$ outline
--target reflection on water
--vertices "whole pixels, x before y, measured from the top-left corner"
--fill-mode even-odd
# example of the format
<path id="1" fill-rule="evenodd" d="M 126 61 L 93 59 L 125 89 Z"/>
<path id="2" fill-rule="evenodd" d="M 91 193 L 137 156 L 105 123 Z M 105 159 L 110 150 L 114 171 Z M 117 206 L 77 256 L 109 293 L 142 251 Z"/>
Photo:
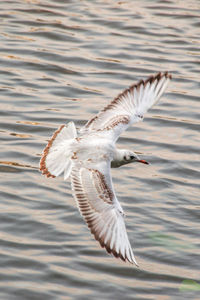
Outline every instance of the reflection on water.
<path id="1" fill-rule="evenodd" d="M 0 221 L 1 226 L 0 237 L 1 250 L 0 257 L 0 299 L 6 299 L 125 299 L 198 299 L 200 282 L 199 249 L 199 168 L 200 164 L 199 149 L 199 31 L 200 6 L 198 1 L 134 1 L 76 1 L 31 1 L 16 0 L 14 5 L 7 1 L 0 1 L 1 29 L 1 44 L 0 55 L 1 71 L 0 94 L 1 100 L 0 121 L 1 143 L 0 161 L 1 183 Z M 41 175 L 38 168 L 41 153 L 48 139 L 59 126 L 73 120 L 79 128 L 94 114 L 125 88 L 142 78 L 166 70 L 173 74 L 173 80 L 161 103 L 150 111 L 143 122 L 129 129 L 118 141 L 119 147 L 126 147 L 140 154 L 149 162 L 150 166 L 128 166 L 112 171 L 115 189 L 126 214 L 126 221 L 129 237 L 140 266 L 139 269 L 108 256 L 92 238 L 74 203 L 69 182 L 64 182 L 62 178 L 48 179 Z"/>

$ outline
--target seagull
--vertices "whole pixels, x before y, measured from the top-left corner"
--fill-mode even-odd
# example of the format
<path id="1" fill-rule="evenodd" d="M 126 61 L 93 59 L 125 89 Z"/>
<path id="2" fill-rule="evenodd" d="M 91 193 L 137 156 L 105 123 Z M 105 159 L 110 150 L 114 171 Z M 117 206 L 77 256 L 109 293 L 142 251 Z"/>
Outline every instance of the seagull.
<path id="1" fill-rule="evenodd" d="M 70 122 L 66 125 L 62 125 L 52 136 L 44 150 L 40 162 L 40 169 L 43 175 L 54 178 L 64 172 L 64 181 L 70 176 L 73 195 L 81 214 L 95 238 L 107 252 L 122 260 L 138 266 L 131 247 L 127 233 L 124 220 L 124 212 L 118 200 L 114 190 L 111 174 L 111 168 L 116 168 L 131 163 L 138 163 L 149 164 L 145 160 L 141 159 L 137 154 L 132 151 L 124 149 L 117 149 L 115 144 L 121 133 L 133 124 L 143 120 L 144 115 L 151 107 L 157 103 L 167 86 L 172 77 L 168 72 L 157 74 L 130 86 L 130 87 L 122 92 L 95 116 L 91 119 L 79 130 L 76 129 L 74 122 Z"/>

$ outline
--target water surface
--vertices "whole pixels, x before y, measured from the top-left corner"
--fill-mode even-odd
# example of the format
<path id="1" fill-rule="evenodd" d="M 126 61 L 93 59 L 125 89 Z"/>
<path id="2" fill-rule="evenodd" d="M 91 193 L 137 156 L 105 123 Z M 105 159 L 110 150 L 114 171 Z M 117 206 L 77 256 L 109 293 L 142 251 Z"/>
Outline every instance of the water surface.
<path id="1" fill-rule="evenodd" d="M 1 141 L 0 164 L 1 179 L 0 184 L 1 196 L 0 209 L 0 300 L 84 299 L 199 299 L 200 291 L 199 210 L 200 124 L 200 70 L 200 29 L 200 1 L 193 1 L 105 1 L 63 1 L 16 0 L 0 2 L 0 35 L 1 39 L 0 56 L 1 73 L 0 90 L 0 123 Z M 118 142 L 119 147 L 126 147 L 139 153 L 150 165 L 130 165 L 112 171 L 115 188 L 119 199 L 126 213 L 127 230 L 140 268 L 122 262 L 108 255 L 91 236 L 74 203 L 69 182 L 64 182 L 62 178 L 48 179 L 41 175 L 38 166 L 41 153 L 49 137 L 62 124 L 72 121 L 79 127 L 124 89 L 133 83 L 152 74 L 167 70 L 172 74 L 173 80 L 159 105 L 150 111 L 143 122 L 136 125 L 123 134 Z"/>

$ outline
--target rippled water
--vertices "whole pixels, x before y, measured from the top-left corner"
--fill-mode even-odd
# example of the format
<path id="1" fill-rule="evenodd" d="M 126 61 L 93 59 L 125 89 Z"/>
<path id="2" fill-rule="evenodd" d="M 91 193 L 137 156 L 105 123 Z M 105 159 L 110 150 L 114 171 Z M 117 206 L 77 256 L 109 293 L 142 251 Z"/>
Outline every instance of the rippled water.
<path id="1" fill-rule="evenodd" d="M 200 2 L 196 0 L 180 1 L 120 1 L 109 0 L 84 1 L 17 0 L 0 2 L 0 35 L 1 39 L 0 56 L 0 106 L 1 155 L 0 160 L 1 181 L 0 222 L 0 300 L 47 299 L 200 299 L 199 196 L 200 180 L 199 176 L 200 158 L 199 144 L 200 116 Z M 59 126 L 72 120 L 79 126 L 130 84 L 157 72 L 167 70 L 173 75 L 173 80 L 162 100 L 161 104 L 150 111 L 143 122 L 136 125 L 123 134 L 118 144 L 140 153 L 151 165 L 131 165 L 112 171 L 116 192 L 126 213 L 127 229 L 140 269 L 107 255 L 94 240 L 78 212 L 71 194 L 70 183 L 64 182 L 62 178 L 48 179 L 41 175 L 38 166 L 41 153 L 49 137 Z"/>

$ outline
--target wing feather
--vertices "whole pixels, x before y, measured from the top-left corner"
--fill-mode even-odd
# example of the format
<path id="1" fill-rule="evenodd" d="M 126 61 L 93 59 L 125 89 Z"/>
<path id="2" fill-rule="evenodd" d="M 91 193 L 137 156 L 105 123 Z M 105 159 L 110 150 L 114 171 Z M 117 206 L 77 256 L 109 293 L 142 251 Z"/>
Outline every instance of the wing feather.
<path id="1" fill-rule="evenodd" d="M 100 245 L 106 249 L 108 253 L 112 253 L 113 255 L 122 259 L 122 260 L 137 264 L 133 254 L 126 230 L 121 206 L 116 198 L 112 185 L 110 174 L 110 163 L 101 163 L 106 165 L 101 169 L 101 173 L 98 169 L 92 168 L 88 168 L 85 166 L 78 163 L 73 166 L 71 174 L 71 181 L 73 193 L 75 199 L 82 215 L 95 238 L 100 244 Z"/>
<path id="2" fill-rule="evenodd" d="M 115 141 L 117 140 L 122 131 L 126 130 L 130 125 L 143 119 L 144 114 L 154 105 L 156 104 L 161 96 L 165 90 L 172 76 L 166 72 L 164 73 L 158 73 L 157 75 L 149 77 L 146 81 L 141 80 L 139 83 L 133 85 L 129 88 L 124 91 L 120 94 L 107 106 L 94 117 L 90 120 L 87 123 L 80 131 L 82 133 L 86 133 L 91 131 L 95 131 L 102 132 L 105 136 L 105 130 L 109 136 Z"/>

